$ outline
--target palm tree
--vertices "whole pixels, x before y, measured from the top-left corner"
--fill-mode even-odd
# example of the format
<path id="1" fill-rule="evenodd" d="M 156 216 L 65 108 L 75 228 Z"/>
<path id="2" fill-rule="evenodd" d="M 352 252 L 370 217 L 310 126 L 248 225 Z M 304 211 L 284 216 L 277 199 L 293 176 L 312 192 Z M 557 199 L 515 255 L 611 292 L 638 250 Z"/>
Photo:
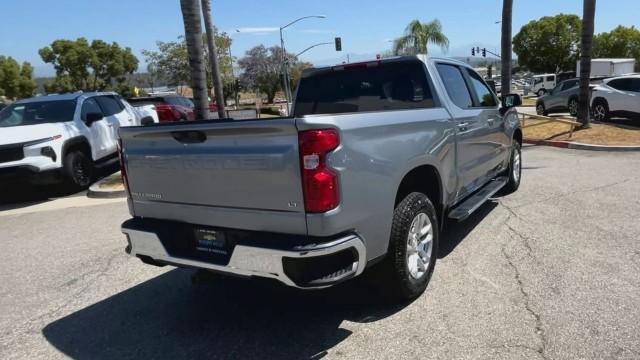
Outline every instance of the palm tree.
<path id="1" fill-rule="evenodd" d="M 181 8 L 185 31 L 185 38 L 187 45 L 187 49 L 191 74 L 191 83 L 193 94 L 195 109 L 195 119 L 205 119 L 209 117 L 205 67 L 202 34 L 200 4 L 200 0 L 180 0 Z"/>
<path id="2" fill-rule="evenodd" d="M 580 87 L 578 105 L 578 121 L 581 123 L 583 128 L 590 128 L 589 103 L 589 88 L 591 68 L 592 48 L 594 29 L 594 24 L 596 0 L 583 0 L 583 11 L 582 28 L 580 54 Z"/>
<path id="3" fill-rule="evenodd" d="M 513 0 L 503 0 L 502 18 L 501 49 L 501 91 L 502 95 L 511 93 L 511 82 L 512 52 L 512 16 Z"/>
<path id="4" fill-rule="evenodd" d="M 218 114 L 221 119 L 225 117 L 225 113 L 224 104 L 225 106 L 223 91 L 218 62 L 214 28 L 211 14 L 210 1 L 208 0 L 201 0 L 203 14 L 206 32 L 209 61 L 211 66 L 211 72 L 215 95 L 218 108 Z"/>
<path id="5" fill-rule="evenodd" d="M 428 53 L 427 45 L 430 43 L 437 45 L 444 50 L 448 50 L 449 44 L 449 39 L 443 34 L 441 23 L 436 19 L 430 22 L 422 23 L 417 19 L 410 22 L 408 26 L 406 27 L 404 35 L 394 41 L 394 47 L 393 51 L 395 55 L 405 54 L 407 55 L 424 54 Z"/>

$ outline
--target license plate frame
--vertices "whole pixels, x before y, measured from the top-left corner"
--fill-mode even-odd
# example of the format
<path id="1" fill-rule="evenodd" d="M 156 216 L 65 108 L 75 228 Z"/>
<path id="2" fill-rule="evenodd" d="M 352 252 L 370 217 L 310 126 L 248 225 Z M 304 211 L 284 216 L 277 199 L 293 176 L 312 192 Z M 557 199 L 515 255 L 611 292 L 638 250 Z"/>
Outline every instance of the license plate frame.
<path id="1" fill-rule="evenodd" d="M 193 231 L 195 243 L 195 250 L 201 253 L 216 254 L 225 256 L 229 256 L 229 244 L 226 233 L 217 229 L 205 228 L 195 228 Z"/>

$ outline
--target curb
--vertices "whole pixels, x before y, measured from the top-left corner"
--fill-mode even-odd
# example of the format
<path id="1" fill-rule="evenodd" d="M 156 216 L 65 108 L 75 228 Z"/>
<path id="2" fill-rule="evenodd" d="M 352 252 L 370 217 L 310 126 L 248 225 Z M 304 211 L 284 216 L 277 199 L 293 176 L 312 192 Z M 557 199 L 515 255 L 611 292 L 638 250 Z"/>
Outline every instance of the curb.
<path id="1" fill-rule="evenodd" d="M 640 146 L 609 145 L 598 145 L 590 144 L 578 143 L 563 141 L 543 140 L 527 139 L 523 139 L 523 143 L 527 144 L 540 145 L 550 146 L 560 148 L 565 148 L 578 150 L 601 151 L 619 152 L 636 151 L 640 151 Z"/>
<path id="2" fill-rule="evenodd" d="M 87 192 L 87 197 L 92 198 L 122 198 L 126 197 L 126 190 L 122 189 L 112 190 L 108 190 L 100 189 L 100 185 L 106 181 L 111 179 L 115 176 L 119 176 L 119 171 L 118 173 L 104 178 L 96 182 L 90 186 Z"/>

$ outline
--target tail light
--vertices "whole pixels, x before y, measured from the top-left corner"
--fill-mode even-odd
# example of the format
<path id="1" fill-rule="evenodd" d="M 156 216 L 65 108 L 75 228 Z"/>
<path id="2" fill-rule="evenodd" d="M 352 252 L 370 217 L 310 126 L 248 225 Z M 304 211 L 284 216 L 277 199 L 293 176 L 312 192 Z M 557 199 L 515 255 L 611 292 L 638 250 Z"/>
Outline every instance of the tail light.
<path id="1" fill-rule="evenodd" d="M 156 110 L 160 122 L 175 121 L 180 120 L 181 115 L 179 111 L 176 110 L 173 106 L 165 104 L 155 104 Z"/>
<path id="2" fill-rule="evenodd" d="M 337 207 L 340 201 L 338 176 L 332 169 L 328 168 L 326 162 L 327 154 L 338 147 L 340 143 L 339 137 L 337 131 L 332 129 L 322 129 L 304 131 L 299 133 L 299 148 L 302 172 L 302 177 L 305 211 L 312 213 L 319 213 L 326 212 Z"/>
<path id="3" fill-rule="evenodd" d="M 118 155 L 119 159 L 120 169 L 122 180 L 124 186 L 128 196 L 131 197 L 126 169 L 125 159 L 124 152 L 122 146 L 122 139 L 118 137 Z"/>

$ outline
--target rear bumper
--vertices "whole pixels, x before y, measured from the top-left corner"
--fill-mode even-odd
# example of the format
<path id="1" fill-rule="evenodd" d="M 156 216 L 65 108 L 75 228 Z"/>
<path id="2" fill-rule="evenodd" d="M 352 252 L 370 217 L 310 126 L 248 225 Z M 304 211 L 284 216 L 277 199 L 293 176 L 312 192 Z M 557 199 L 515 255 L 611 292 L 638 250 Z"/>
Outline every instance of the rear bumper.
<path id="1" fill-rule="evenodd" d="M 129 243 L 126 250 L 130 255 L 140 257 L 144 262 L 159 265 L 171 265 L 204 269 L 248 277 L 252 276 L 275 279 L 289 286 L 307 289 L 327 287 L 359 275 L 363 272 L 366 266 L 366 249 L 362 240 L 356 234 L 348 234 L 323 243 L 317 243 L 294 246 L 286 249 L 262 247 L 251 244 L 235 244 L 228 263 L 220 264 L 172 254 L 168 250 L 172 246 L 165 246 L 167 240 L 165 234 L 161 235 L 145 226 L 136 226 L 136 221 L 126 221 L 122 227 L 122 231 L 127 237 Z"/>

